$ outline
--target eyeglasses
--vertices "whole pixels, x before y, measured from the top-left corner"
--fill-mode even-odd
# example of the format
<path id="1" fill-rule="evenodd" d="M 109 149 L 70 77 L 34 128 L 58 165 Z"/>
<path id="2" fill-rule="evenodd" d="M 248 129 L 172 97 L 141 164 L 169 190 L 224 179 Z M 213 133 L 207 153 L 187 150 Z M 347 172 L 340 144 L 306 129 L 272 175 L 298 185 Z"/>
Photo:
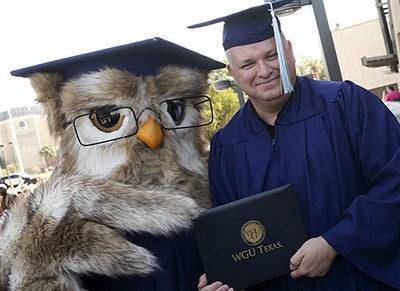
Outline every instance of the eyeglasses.
<path id="1" fill-rule="evenodd" d="M 89 146 L 103 143 L 133 136 L 138 132 L 138 122 L 141 115 L 144 111 L 148 110 L 155 111 L 150 108 L 146 108 L 138 114 L 130 107 L 103 106 L 105 107 L 94 108 L 88 113 L 80 115 L 74 118 L 72 122 L 76 135 L 80 144 L 84 146 Z M 199 127 L 208 125 L 213 122 L 213 111 L 211 99 L 205 95 L 200 95 L 166 100 L 159 103 L 160 109 L 160 114 L 156 114 L 159 118 L 162 128 L 166 130 L 172 130 Z"/>

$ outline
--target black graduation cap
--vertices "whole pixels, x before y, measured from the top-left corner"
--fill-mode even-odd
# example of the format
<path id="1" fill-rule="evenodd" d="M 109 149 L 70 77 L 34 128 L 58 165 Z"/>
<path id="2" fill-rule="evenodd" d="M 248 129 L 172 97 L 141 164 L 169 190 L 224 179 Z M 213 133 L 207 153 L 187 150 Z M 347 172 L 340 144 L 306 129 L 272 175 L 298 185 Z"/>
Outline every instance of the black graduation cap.
<path id="1" fill-rule="evenodd" d="M 277 0 L 272 2 L 268 2 L 261 5 L 249 8 L 241 11 L 204 22 L 188 26 L 188 28 L 196 28 L 210 25 L 221 22 L 224 22 L 223 33 L 223 46 L 225 51 L 233 47 L 251 44 L 255 43 L 275 37 L 280 65 L 282 81 L 285 94 L 294 90 L 288 76 L 284 54 L 282 47 L 281 32 L 280 23 L 278 19 L 275 15 L 274 9 L 276 9 L 292 2 L 294 0 Z"/>
<path id="2" fill-rule="evenodd" d="M 88 72 L 100 70 L 105 66 L 126 70 L 137 76 L 157 74 L 160 67 L 172 64 L 193 67 L 210 70 L 224 68 L 226 65 L 208 57 L 158 37 L 150 39 L 87 53 L 57 60 L 36 65 L 12 71 L 11 75 L 15 76 L 26 77 L 35 72 L 59 72 L 67 80 Z"/>

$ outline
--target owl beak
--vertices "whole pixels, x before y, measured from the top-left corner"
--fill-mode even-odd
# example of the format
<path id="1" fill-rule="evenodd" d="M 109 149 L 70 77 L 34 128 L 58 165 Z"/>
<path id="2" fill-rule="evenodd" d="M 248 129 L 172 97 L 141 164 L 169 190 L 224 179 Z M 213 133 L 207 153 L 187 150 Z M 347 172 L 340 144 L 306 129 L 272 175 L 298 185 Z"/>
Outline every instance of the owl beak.
<path id="1" fill-rule="evenodd" d="M 144 123 L 140 125 L 138 130 L 137 135 L 138 138 L 152 149 L 154 150 L 158 148 L 161 144 L 163 136 L 163 135 L 160 124 L 152 118 L 150 116 Z"/>

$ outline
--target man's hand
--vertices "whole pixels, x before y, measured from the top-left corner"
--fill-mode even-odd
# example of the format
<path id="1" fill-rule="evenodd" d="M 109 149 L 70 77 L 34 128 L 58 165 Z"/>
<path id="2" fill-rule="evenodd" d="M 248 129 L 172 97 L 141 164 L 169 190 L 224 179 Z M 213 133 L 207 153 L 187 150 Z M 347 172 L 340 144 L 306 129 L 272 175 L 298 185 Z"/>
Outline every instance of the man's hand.
<path id="1" fill-rule="evenodd" d="M 290 260 L 290 267 L 291 271 L 290 276 L 294 279 L 304 276 L 311 277 L 321 277 L 325 275 L 329 270 L 334 260 L 337 255 L 337 253 L 326 241 L 323 237 L 319 236 L 319 237 L 310 239 L 306 241 L 292 257 Z"/>
<path id="2" fill-rule="evenodd" d="M 213 282 L 212 284 L 208 285 L 206 274 L 203 274 L 199 279 L 198 290 L 201 291 L 233 291 L 233 288 L 231 288 L 228 286 L 218 281 L 219 282 Z"/>

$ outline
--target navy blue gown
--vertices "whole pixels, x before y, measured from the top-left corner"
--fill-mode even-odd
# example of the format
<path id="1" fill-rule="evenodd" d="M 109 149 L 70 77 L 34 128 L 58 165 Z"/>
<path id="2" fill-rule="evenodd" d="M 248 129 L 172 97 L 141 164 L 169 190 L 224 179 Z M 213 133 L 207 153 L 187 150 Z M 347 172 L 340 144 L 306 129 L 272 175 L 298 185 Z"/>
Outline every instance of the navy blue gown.
<path id="1" fill-rule="evenodd" d="M 146 248 L 153 253 L 157 257 L 162 270 L 158 271 L 151 275 L 144 277 L 137 276 L 113 278 L 96 275 L 83 277 L 82 280 L 85 289 L 92 291 L 186 291 L 197 290 L 197 287 L 199 278 L 204 271 L 197 249 L 193 234 L 189 232 L 182 232 L 169 238 L 146 235 L 129 235 L 128 238 L 134 243 Z"/>
<path id="2" fill-rule="evenodd" d="M 375 95 L 349 81 L 339 83 L 313 80 L 306 77 L 298 77 L 295 86 L 295 91 L 277 118 L 275 125 L 275 134 L 272 138 L 265 125 L 252 113 L 248 101 L 224 128 L 212 138 L 209 165 L 209 176 L 214 205 L 219 205 L 291 182 L 297 194 L 307 231 L 310 237 L 322 236 L 339 254 L 327 275 L 321 278 L 302 278 L 294 280 L 288 275 L 277 278 L 253 288 L 253 290 L 382 290 L 394 288 L 400 289 L 400 125 L 394 116 Z"/>

